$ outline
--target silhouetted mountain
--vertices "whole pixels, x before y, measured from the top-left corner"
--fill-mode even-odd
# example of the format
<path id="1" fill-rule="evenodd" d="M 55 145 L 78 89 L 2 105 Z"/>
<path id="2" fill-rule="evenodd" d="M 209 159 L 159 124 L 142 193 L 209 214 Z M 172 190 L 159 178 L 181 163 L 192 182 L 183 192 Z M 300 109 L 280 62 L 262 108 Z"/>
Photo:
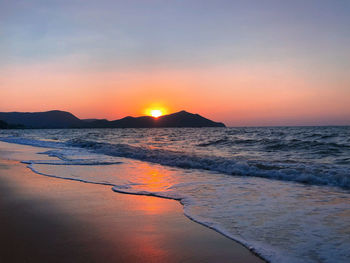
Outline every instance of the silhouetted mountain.
<path id="1" fill-rule="evenodd" d="M 6 122 L 11 125 L 22 125 L 28 128 L 67 128 L 80 127 L 84 125 L 84 122 L 83 122 L 72 114 L 68 112 L 53 110 L 54 111 L 42 112 L 35 112 L 31 113 L 27 112 L 23 113 L 22 112 L 18 112 L 0 113 L 0 119 Z"/>
<path id="2" fill-rule="evenodd" d="M 181 111 L 173 114 L 166 115 L 156 118 L 148 116 L 136 117 L 131 117 L 129 116 L 118 120 L 110 121 L 103 119 L 94 120 L 94 119 L 81 120 L 68 112 L 54 110 L 46 112 L 28 113 L 10 112 L 12 113 L 0 113 L 0 119 L 6 122 L 13 127 L 20 127 L 17 125 L 22 125 L 28 128 L 145 128 L 168 127 L 225 127 L 224 123 L 215 122 L 196 114 L 189 113 L 185 111 Z"/>
<path id="3" fill-rule="evenodd" d="M 105 121 L 107 119 L 98 119 L 92 118 L 90 119 L 80 119 L 83 121 L 88 123 L 89 122 L 101 121 Z"/>
<path id="4" fill-rule="evenodd" d="M 156 127 L 225 127 L 224 123 L 215 122 L 203 117 L 198 114 L 194 114 L 184 111 L 180 111 L 180 112 L 168 115 L 163 116 L 156 119 L 155 124 Z"/>
<path id="5" fill-rule="evenodd" d="M 8 124 L 4 121 L 0 120 L 0 129 L 7 129 L 8 128 Z"/>
<path id="6" fill-rule="evenodd" d="M 166 115 L 156 118 L 149 116 L 136 117 L 132 117 L 128 116 L 119 120 L 111 121 L 98 121 L 90 123 L 92 127 L 100 127 L 123 128 L 145 128 L 168 127 L 224 127 L 226 126 L 222 123 L 215 122 L 205 118 L 197 114 L 193 114 L 185 111 L 181 111 L 173 114 Z"/>

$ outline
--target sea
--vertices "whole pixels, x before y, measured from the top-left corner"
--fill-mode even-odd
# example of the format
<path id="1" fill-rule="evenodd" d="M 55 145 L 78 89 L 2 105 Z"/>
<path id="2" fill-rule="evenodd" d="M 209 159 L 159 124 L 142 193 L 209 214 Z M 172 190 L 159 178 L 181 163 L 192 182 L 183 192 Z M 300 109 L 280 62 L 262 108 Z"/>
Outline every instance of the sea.
<path id="1" fill-rule="evenodd" d="M 192 220 L 212 229 L 242 244 L 269 262 L 350 262 L 350 126 L 344 127 L 250 127 L 228 128 L 168 128 L 146 129 L 76 129 L 0 130 L 0 140 L 5 142 L 43 147 L 40 160 L 22 160 L 33 171 L 37 174 L 97 184 L 110 185 L 113 191 L 126 194 L 149 195 L 177 200 L 182 203 L 185 215 Z"/>

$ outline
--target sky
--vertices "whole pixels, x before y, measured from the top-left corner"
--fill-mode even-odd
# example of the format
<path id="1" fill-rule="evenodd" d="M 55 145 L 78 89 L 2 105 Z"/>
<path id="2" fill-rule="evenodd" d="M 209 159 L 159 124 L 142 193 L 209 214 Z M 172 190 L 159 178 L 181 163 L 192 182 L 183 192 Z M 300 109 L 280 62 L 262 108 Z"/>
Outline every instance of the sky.
<path id="1" fill-rule="evenodd" d="M 237 1 L 233 0 L 161 0 L 99 1 L 83 0 L 35 1 L 0 0 L 0 111 L 43 111 L 55 109 L 69 111 L 81 118 L 106 118 L 112 120 L 127 116 L 139 116 L 145 114 L 146 109 L 162 107 L 168 113 L 184 110 L 202 115 L 230 126 L 301 125 L 350 125 L 350 0 L 254 0 Z"/>

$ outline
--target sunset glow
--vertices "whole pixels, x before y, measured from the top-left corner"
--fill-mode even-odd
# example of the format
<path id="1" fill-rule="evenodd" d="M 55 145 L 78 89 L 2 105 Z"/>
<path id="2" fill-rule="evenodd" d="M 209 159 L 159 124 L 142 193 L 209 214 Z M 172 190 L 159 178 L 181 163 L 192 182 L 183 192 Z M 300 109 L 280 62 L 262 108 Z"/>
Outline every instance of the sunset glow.
<path id="1" fill-rule="evenodd" d="M 218 5 L 215 1 L 154 1 L 149 2 L 139 1 L 89 1 L 82 7 L 66 0 L 62 0 L 53 5 L 39 1 L 20 4 L 15 1 L 5 1 L 0 8 L 0 22 L 4 29 L 0 42 L 2 47 L 0 66 L 0 111 L 44 111 L 57 109 L 71 112 L 80 118 L 105 118 L 113 120 L 127 116 L 160 116 L 159 112 L 152 114 L 150 110 L 160 110 L 162 115 L 183 110 L 194 112 L 231 126 L 282 125 L 313 125 L 350 124 L 350 108 L 348 104 L 350 82 L 349 17 L 350 7 L 347 2 L 315 1 L 306 6 L 302 1 L 276 2 L 272 1 L 262 6 L 261 1 L 254 0 L 250 5 L 244 1 L 225 1 Z"/>

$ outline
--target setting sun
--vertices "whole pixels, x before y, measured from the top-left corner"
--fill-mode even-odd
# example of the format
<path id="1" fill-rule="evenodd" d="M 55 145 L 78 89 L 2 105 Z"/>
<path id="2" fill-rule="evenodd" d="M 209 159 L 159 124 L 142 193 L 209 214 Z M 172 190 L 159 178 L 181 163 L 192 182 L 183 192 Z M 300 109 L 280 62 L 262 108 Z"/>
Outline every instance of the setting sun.
<path id="1" fill-rule="evenodd" d="M 150 113 L 151 116 L 156 118 L 162 116 L 163 115 L 162 111 L 158 109 L 153 109 L 155 110 L 151 110 Z"/>
<path id="2" fill-rule="evenodd" d="M 151 116 L 155 118 L 157 118 L 164 115 L 168 114 L 168 109 L 166 108 L 162 105 L 157 104 L 153 103 L 155 104 L 151 105 L 148 107 L 143 111 L 145 115 Z"/>

